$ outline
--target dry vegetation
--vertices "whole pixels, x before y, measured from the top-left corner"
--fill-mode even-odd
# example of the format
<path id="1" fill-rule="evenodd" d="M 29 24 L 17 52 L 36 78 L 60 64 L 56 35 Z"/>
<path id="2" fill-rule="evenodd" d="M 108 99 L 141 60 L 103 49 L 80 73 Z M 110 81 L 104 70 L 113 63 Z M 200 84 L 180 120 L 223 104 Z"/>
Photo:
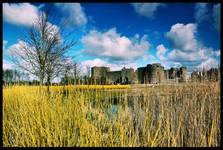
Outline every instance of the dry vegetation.
<path id="1" fill-rule="evenodd" d="M 220 146 L 220 87 L 219 83 L 212 83 L 208 84 L 188 84 L 168 85 L 146 86 L 85 86 L 68 86 L 64 87 L 60 86 L 50 86 L 50 94 L 46 92 L 46 87 L 28 86 L 9 86 L 3 88 L 3 146 L 87 146 L 183 146 Z M 117 112 L 114 106 L 113 103 L 117 104 Z"/>

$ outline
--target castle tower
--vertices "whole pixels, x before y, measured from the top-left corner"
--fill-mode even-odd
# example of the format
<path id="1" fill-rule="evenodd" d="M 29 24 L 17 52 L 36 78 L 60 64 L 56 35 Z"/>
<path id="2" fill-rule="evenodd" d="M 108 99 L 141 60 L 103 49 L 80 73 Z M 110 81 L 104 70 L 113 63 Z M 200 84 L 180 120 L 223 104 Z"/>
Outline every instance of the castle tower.
<path id="1" fill-rule="evenodd" d="M 180 78 L 181 82 L 186 82 L 187 78 L 187 68 L 185 67 L 181 67 L 180 70 L 180 75 L 181 77 Z"/>
<path id="2" fill-rule="evenodd" d="M 91 74 L 92 76 L 90 77 L 97 78 L 106 77 L 108 71 L 110 71 L 110 68 L 108 67 L 97 67 L 95 66 L 91 68 Z"/>
<path id="3" fill-rule="evenodd" d="M 137 73 L 138 81 L 139 84 L 144 84 L 145 82 L 145 76 L 144 78 L 145 74 L 146 73 L 144 73 L 146 68 L 145 67 L 141 67 L 137 69 Z"/>
<path id="4" fill-rule="evenodd" d="M 165 80 L 168 80 L 169 78 L 169 70 L 164 70 L 165 78 Z"/>
<path id="5" fill-rule="evenodd" d="M 155 63 L 153 64 L 148 64 L 147 67 L 148 76 L 147 74 L 148 78 L 148 82 L 153 84 L 154 83 L 160 83 L 164 81 L 165 80 L 164 67 L 160 65 L 162 64 L 158 63 Z"/>
<path id="6" fill-rule="evenodd" d="M 107 80 L 107 72 L 110 71 L 110 68 L 106 67 L 97 67 L 95 66 L 91 68 L 91 78 L 97 82 L 94 83 L 99 84 L 105 84 L 105 83 Z"/>

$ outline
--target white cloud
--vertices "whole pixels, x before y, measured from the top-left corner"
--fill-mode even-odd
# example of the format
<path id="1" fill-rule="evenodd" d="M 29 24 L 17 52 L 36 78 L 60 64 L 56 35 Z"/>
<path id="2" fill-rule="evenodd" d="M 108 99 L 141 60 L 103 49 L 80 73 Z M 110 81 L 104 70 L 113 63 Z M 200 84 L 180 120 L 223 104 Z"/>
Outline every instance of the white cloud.
<path id="1" fill-rule="evenodd" d="M 197 23 L 201 23 L 203 21 L 207 20 L 208 16 L 208 12 L 207 3 L 196 3 L 195 8 L 195 15 L 194 13 L 195 17 Z"/>
<path id="2" fill-rule="evenodd" d="M 24 46 L 28 48 L 26 49 L 28 49 L 32 50 L 32 49 L 27 43 L 22 40 L 18 39 L 20 40 L 16 41 L 18 42 L 12 45 L 8 48 L 8 54 L 12 56 L 15 55 L 23 55 L 24 53 L 24 48 L 23 48 Z M 59 38 L 62 42 L 63 39 L 61 35 L 57 33 L 59 33 L 59 29 L 60 30 L 58 26 L 54 25 L 49 22 L 47 22 L 47 27 L 48 29 L 46 34 L 49 36 L 46 38 L 52 38 L 52 36 L 56 35 L 55 34 L 57 35 L 58 34 L 58 40 Z M 35 52 L 34 50 L 32 52 L 35 56 Z"/>
<path id="3" fill-rule="evenodd" d="M 63 41 L 63 38 L 61 34 L 60 33 L 60 28 L 56 25 L 52 24 L 49 22 L 47 22 L 47 27 L 48 29 L 45 34 L 49 36 L 46 38 L 49 39 L 55 36 L 56 34 L 57 36 L 57 38 L 61 41 Z"/>
<path id="4" fill-rule="evenodd" d="M 36 19 L 38 18 L 38 8 L 35 6 L 31 4 L 27 3 L 11 4 L 7 3 L 3 3 L 3 19 L 8 22 L 13 24 L 18 25 L 31 26 L 35 20 Z"/>
<path id="5" fill-rule="evenodd" d="M 21 58 L 20 56 L 27 58 L 25 54 L 24 47 L 27 47 L 25 48 L 30 49 L 30 53 L 32 53 L 32 55 L 36 55 L 36 53 L 33 49 L 33 47 L 31 47 L 25 42 L 21 40 L 18 40 L 17 43 L 16 43 L 12 45 L 8 48 L 9 56 L 13 59 L 19 62 L 19 65 L 30 70 L 34 70 L 34 66 L 33 66 L 28 62 L 22 59 Z M 14 64 L 12 67 L 18 70 L 24 71 L 24 72 L 28 73 L 28 78 L 31 80 L 37 80 L 38 78 L 38 77 L 19 67 L 17 67 L 17 64 Z M 15 68 L 16 67 L 18 68 Z"/>
<path id="6" fill-rule="evenodd" d="M 221 23 L 220 18 L 220 10 L 221 12 L 220 7 L 220 3 L 213 6 L 213 15 L 212 13 L 213 17 L 214 23 L 213 21 L 215 29 L 219 32 L 220 32 L 220 21 Z"/>
<path id="7" fill-rule="evenodd" d="M 166 33 L 167 38 L 170 42 L 171 46 L 176 49 L 179 49 L 185 51 L 196 51 L 196 48 L 198 43 L 195 37 L 195 35 L 197 31 L 197 25 L 192 23 L 186 24 L 186 25 L 179 23 L 176 24 L 172 26 L 170 31 Z"/>
<path id="8" fill-rule="evenodd" d="M 70 27 L 79 26 L 85 25 L 87 22 L 87 18 L 83 9 L 80 4 L 81 3 L 57 3 L 54 5 L 61 9 L 64 15 L 63 21 L 64 20 L 66 20 L 68 24 Z"/>
<path id="9" fill-rule="evenodd" d="M 137 36 L 134 37 L 136 38 L 132 38 L 132 40 L 125 36 L 122 36 L 118 33 L 117 32 L 115 28 L 113 28 L 103 33 L 99 31 L 93 30 L 92 30 L 85 36 L 81 39 L 82 43 L 84 44 L 85 48 L 84 52 L 89 55 L 107 59 L 111 61 L 129 62 L 130 61 L 135 60 L 144 56 L 146 52 L 150 48 L 150 44 L 147 40 L 147 36 L 145 34 L 141 39 Z"/>
<path id="10" fill-rule="evenodd" d="M 169 41 L 173 49 L 167 51 L 163 44 L 157 46 L 157 55 L 164 64 L 167 64 L 167 66 L 172 66 L 176 65 L 178 66 L 180 65 L 187 66 L 189 72 L 200 67 L 208 64 L 209 62 L 209 67 L 211 66 L 215 67 L 217 63 L 221 63 L 217 61 L 220 55 L 220 50 L 214 50 L 214 49 L 210 47 L 206 47 L 199 42 L 196 37 L 197 27 L 196 29 L 196 24 L 181 24 L 177 23 L 171 27 L 171 29 L 167 34 L 167 38 Z"/>
<path id="11" fill-rule="evenodd" d="M 9 55 L 11 56 L 15 56 L 19 54 L 19 55 L 24 56 L 25 52 L 23 51 L 23 47 L 27 47 L 27 48 L 30 46 L 26 45 L 28 44 L 21 40 L 18 40 L 18 42 L 12 45 L 8 48 Z"/>
<path id="12" fill-rule="evenodd" d="M 146 61 L 144 58 L 144 62 L 147 63 L 149 61 L 151 63 L 157 63 L 158 62 L 154 55 L 150 54 L 148 55 L 146 55 L 146 59 L 147 57 Z"/>
<path id="13" fill-rule="evenodd" d="M 214 51 L 215 56 L 218 57 L 220 56 L 220 50 L 216 50 L 218 51 Z"/>
<path id="14" fill-rule="evenodd" d="M 167 56 L 169 60 L 174 61 L 182 61 L 180 62 L 189 61 L 194 62 L 198 61 L 202 61 L 207 59 L 212 56 L 213 56 L 212 53 L 213 53 L 213 49 L 209 48 L 205 48 L 206 47 L 202 48 L 199 48 L 195 50 L 197 51 L 191 52 L 186 52 L 181 50 L 175 49 L 170 52 Z"/>
<path id="15" fill-rule="evenodd" d="M 148 55 L 144 55 L 143 57 L 143 61 L 147 61 L 149 58 L 149 56 Z"/>
<path id="16" fill-rule="evenodd" d="M 13 65 L 8 62 L 4 60 L 3 61 L 3 67 L 4 71 L 6 69 L 12 69 L 12 67 Z"/>
<path id="17" fill-rule="evenodd" d="M 82 65 L 91 67 L 96 66 L 108 66 L 108 62 L 105 61 L 101 59 L 95 58 L 97 59 L 83 61 L 82 64 Z"/>
<path id="18" fill-rule="evenodd" d="M 206 62 L 205 64 L 209 62 L 210 61 L 206 61 L 210 59 L 216 60 L 213 58 L 219 57 L 218 52 L 213 50 L 213 48 L 201 47 L 203 48 L 197 48 L 196 51 L 192 52 L 183 51 L 178 49 L 174 49 L 168 53 L 167 54 L 163 60 L 165 62 L 171 62 L 172 64 L 177 63 L 179 63 L 188 67 L 189 69 L 189 71 L 191 71 L 197 68 L 201 68 L 199 67 Z M 214 64 L 212 63 L 210 63 L 210 66 Z M 216 62 L 217 64 L 217 59 Z M 219 61 L 218 63 L 220 63 Z"/>
<path id="19" fill-rule="evenodd" d="M 135 11 L 139 14 L 143 16 L 152 19 L 150 18 L 154 18 L 154 13 L 157 11 L 158 7 L 163 7 L 167 5 L 160 3 L 132 3 L 132 7 L 133 6 Z"/>
<path id="20" fill-rule="evenodd" d="M 30 45 L 29 45 L 25 42 L 21 40 L 18 40 L 18 42 L 12 45 L 8 48 L 8 53 L 10 58 L 18 63 L 19 63 L 20 66 L 23 66 L 23 68 L 27 68 L 28 69 L 33 70 L 34 66 L 27 61 L 21 58 L 27 58 L 27 51 L 24 51 L 24 49 L 29 49 L 30 51 L 29 50 L 28 54 L 36 56 L 34 55 L 36 55 L 36 51 L 32 50 L 34 49 L 34 47 L 30 47 Z"/>
<path id="21" fill-rule="evenodd" d="M 157 57 L 161 60 L 165 59 L 163 55 L 165 54 L 167 50 L 164 46 L 165 45 L 161 44 L 157 46 L 157 54 L 156 52 Z"/>
<path id="22" fill-rule="evenodd" d="M 219 63 L 216 59 L 210 58 L 208 58 L 208 59 L 202 62 L 198 67 L 199 70 L 200 68 L 200 70 L 204 68 L 205 69 L 207 70 L 211 68 L 217 68 L 219 64 Z"/>
<path id="23" fill-rule="evenodd" d="M 101 67 L 103 66 L 107 67 L 110 67 L 110 71 L 114 71 L 121 70 L 123 67 L 128 68 L 132 68 L 136 70 L 137 69 L 137 65 L 134 63 L 121 64 L 120 66 L 120 64 L 110 63 L 101 59 L 98 58 L 91 60 L 86 60 L 82 62 L 81 61 L 82 71 L 85 75 L 87 72 L 87 67 L 92 67 L 96 66 L 100 67 L 99 66 Z"/>

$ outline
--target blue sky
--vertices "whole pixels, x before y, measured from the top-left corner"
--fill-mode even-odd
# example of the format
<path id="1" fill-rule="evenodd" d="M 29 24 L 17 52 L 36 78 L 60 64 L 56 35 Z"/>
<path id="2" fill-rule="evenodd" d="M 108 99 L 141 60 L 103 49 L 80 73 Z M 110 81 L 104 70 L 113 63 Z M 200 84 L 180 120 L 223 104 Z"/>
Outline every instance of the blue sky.
<path id="1" fill-rule="evenodd" d="M 47 8 L 51 8 L 53 15 L 49 22 L 54 25 L 60 30 L 59 23 L 64 20 L 68 22 L 65 29 L 72 32 L 72 38 L 79 42 L 66 54 L 74 57 L 83 66 L 83 70 L 88 66 L 109 66 L 113 70 L 117 70 L 123 67 L 131 67 L 135 68 L 145 66 L 150 63 L 160 62 L 165 68 L 169 68 L 173 66 L 186 66 L 189 71 L 202 68 L 216 67 L 220 62 L 220 4 L 216 3 L 123 3 L 70 3 L 72 4 L 64 3 L 55 4 L 53 3 L 16 3 L 12 4 L 4 3 L 3 6 L 3 68 L 10 68 L 15 67 L 10 60 L 10 51 L 16 48 L 22 40 L 22 36 L 32 24 L 39 11 L 43 11 Z"/>

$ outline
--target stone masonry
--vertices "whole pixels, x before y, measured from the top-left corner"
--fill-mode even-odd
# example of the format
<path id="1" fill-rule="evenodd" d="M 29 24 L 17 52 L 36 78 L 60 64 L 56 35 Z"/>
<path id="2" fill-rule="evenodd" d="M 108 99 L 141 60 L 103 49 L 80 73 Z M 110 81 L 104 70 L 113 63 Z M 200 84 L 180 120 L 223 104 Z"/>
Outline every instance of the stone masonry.
<path id="1" fill-rule="evenodd" d="M 159 63 L 155 63 L 153 64 L 149 64 L 145 67 L 141 67 L 139 68 L 135 71 L 131 68 L 124 68 L 119 71 L 110 71 L 110 68 L 106 67 L 98 67 L 96 66 L 91 68 L 91 77 L 95 82 L 97 84 L 146 84 L 153 84 L 162 83 L 170 81 L 177 82 L 186 82 L 186 79 L 187 71 L 186 67 L 176 68 L 171 68 L 168 70 L 164 70 L 164 67 Z"/>

